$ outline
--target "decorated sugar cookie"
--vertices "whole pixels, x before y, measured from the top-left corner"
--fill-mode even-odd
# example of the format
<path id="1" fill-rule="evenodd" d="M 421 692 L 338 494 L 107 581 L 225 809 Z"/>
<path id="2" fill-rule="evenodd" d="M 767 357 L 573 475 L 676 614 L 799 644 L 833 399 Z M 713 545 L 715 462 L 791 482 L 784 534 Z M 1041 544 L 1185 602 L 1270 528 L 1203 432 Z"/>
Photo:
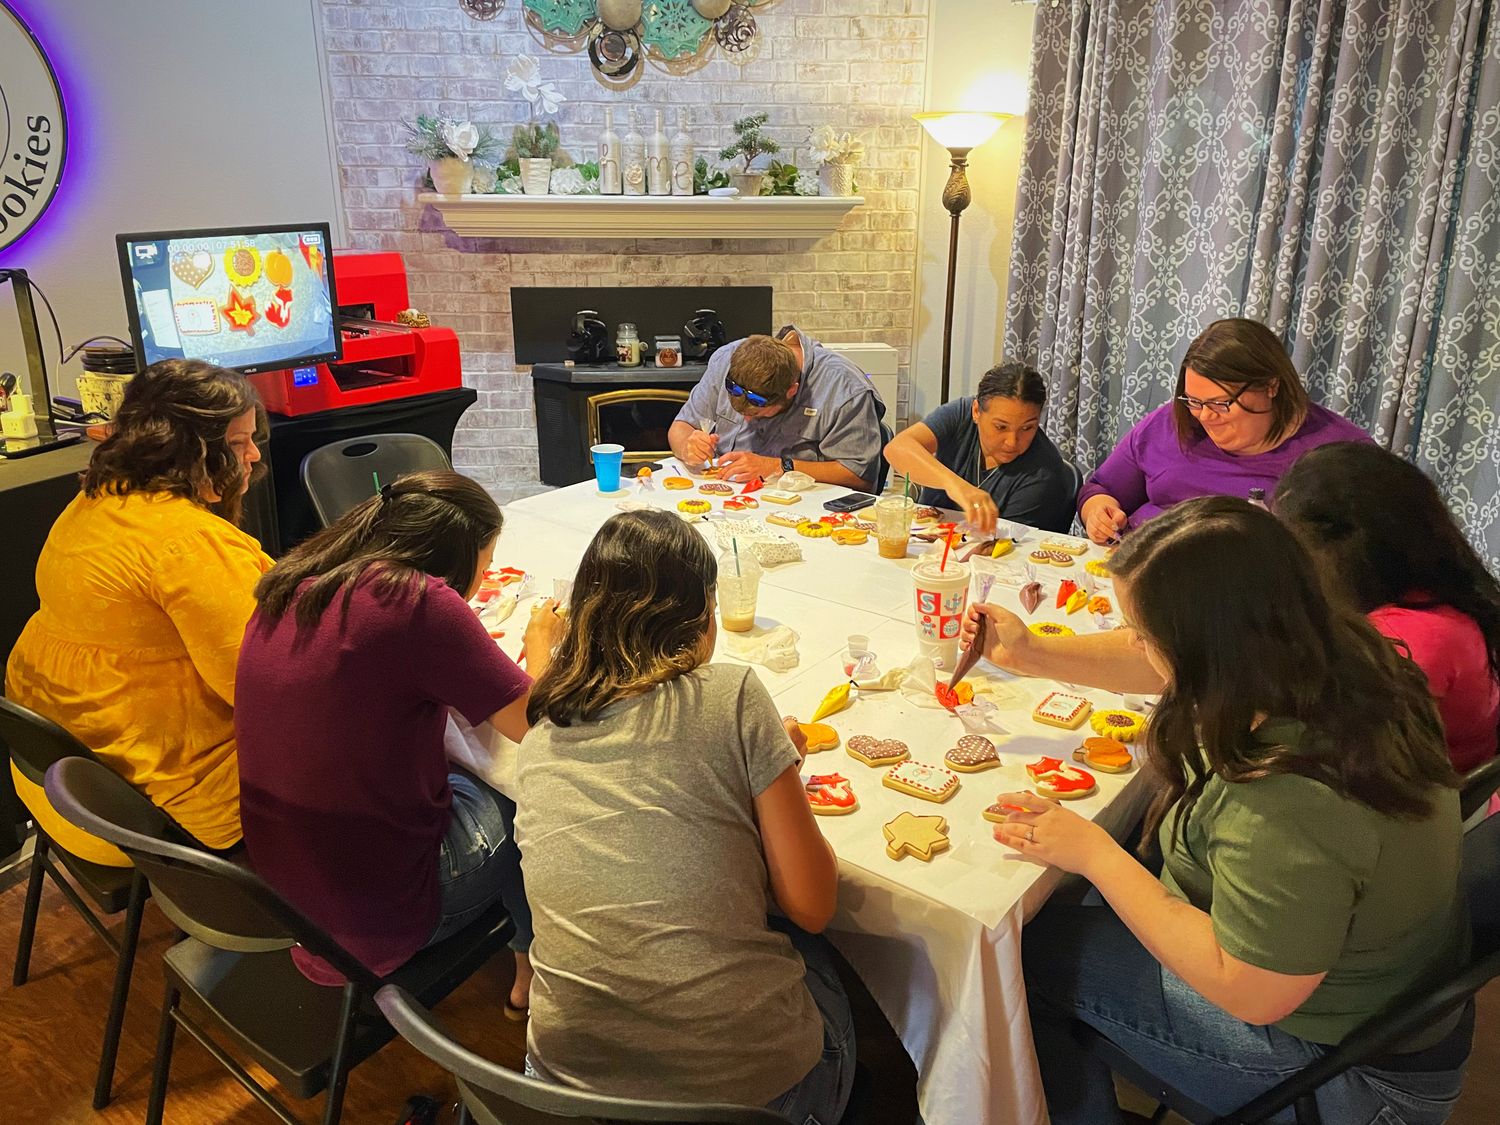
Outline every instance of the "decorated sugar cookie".
<path id="1" fill-rule="evenodd" d="M 788 513 L 778 512 L 766 516 L 766 523 L 791 528 L 797 528 L 807 521 L 806 517 L 799 516 Z"/>
<path id="2" fill-rule="evenodd" d="M 710 481 L 697 487 L 699 492 L 708 495 L 720 495 L 731 496 L 736 491 L 732 485 L 718 481 Z"/>
<path id="3" fill-rule="evenodd" d="M 889 766 L 906 760 L 909 756 L 909 749 L 905 743 L 895 739 L 878 739 L 869 735 L 857 735 L 848 739 L 845 744 L 848 755 L 869 766 L 876 767 Z"/>
<path id="4" fill-rule="evenodd" d="M 874 533 L 877 529 L 877 524 L 873 521 L 858 518 L 854 518 L 849 521 L 847 526 L 852 529 L 866 532 L 867 533 Z"/>
<path id="5" fill-rule="evenodd" d="M 774 489 L 766 488 L 761 491 L 761 497 L 765 502 L 787 505 L 799 503 L 802 498 L 799 493 L 782 489 Z"/>
<path id="6" fill-rule="evenodd" d="M 1062 552 L 1075 557 L 1080 556 L 1088 551 L 1088 542 L 1065 536 L 1052 536 L 1043 540 L 1041 544 L 1042 549 Z"/>
<path id="7" fill-rule="evenodd" d="M 1085 563 L 1085 571 L 1089 574 L 1097 578 L 1110 578 L 1111 574 L 1106 560 L 1102 559 L 1092 559 Z"/>
<path id="8" fill-rule="evenodd" d="M 1052 622 L 1035 622 L 1027 627 L 1034 634 L 1041 637 L 1059 637 L 1076 635 L 1074 630 L 1065 625 Z"/>
<path id="9" fill-rule="evenodd" d="M 844 815 L 854 812 L 859 806 L 848 780 L 836 773 L 821 775 L 813 775 L 803 779 L 806 794 L 813 813 L 820 815 Z"/>
<path id="10" fill-rule="evenodd" d="M 680 501 L 677 506 L 680 512 L 691 515 L 699 515 L 707 513 L 713 509 L 710 501 L 693 498 Z"/>
<path id="11" fill-rule="evenodd" d="M 1082 745 L 1073 752 L 1073 758 L 1083 764 L 1103 772 L 1114 773 L 1126 773 L 1133 767 L 1134 761 L 1125 745 L 1113 738 L 1101 737 L 1086 738 Z"/>
<path id="12" fill-rule="evenodd" d="M 928 506 L 920 506 L 914 509 L 912 520 L 913 525 L 927 525 L 935 523 L 940 519 L 940 513 L 936 508 Z"/>
<path id="13" fill-rule="evenodd" d="M 1090 719 L 1090 725 L 1099 735 L 1127 743 L 1135 741 L 1145 728 L 1146 717 L 1138 712 L 1120 709 L 1107 709 L 1096 712 Z"/>
<path id="14" fill-rule="evenodd" d="M 800 535 L 811 538 L 830 538 L 834 529 L 828 525 L 818 522 L 808 520 L 797 524 L 797 530 Z"/>
<path id="15" fill-rule="evenodd" d="M 805 737 L 809 754 L 837 748 L 841 739 L 836 729 L 824 723 L 798 723 L 799 728 Z"/>
<path id="16" fill-rule="evenodd" d="M 662 479 L 662 484 L 665 489 L 672 490 L 687 490 L 694 487 L 693 482 L 690 478 L 678 476 L 669 476 Z"/>
<path id="17" fill-rule="evenodd" d="M 841 527 L 833 530 L 830 536 L 835 543 L 841 545 L 853 546 L 862 545 L 868 542 L 869 536 L 868 532 L 849 527 Z"/>
<path id="18" fill-rule="evenodd" d="M 727 511 L 739 511 L 759 508 L 759 501 L 753 497 L 741 496 L 735 497 L 733 496 L 723 501 L 722 508 Z"/>
<path id="19" fill-rule="evenodd" d="M 1079 799 L 1090 795 L 1098 788 L 1094 778 L 1086 771 L 1066 764 L 1057 758 L 1044 757 L 1025 767 L 1040 795 L 1062 800 Z"/>
<path id="20" fill-rule="evenodd" d="M 957 792 L 960 786 L 959 778 L 947 769 L 926 763 L 908 760 L 900 763 L 885 774 L 882 779 L 882 784 L 896 791 L 937 803 L 946 801 Z"/>
<path id="21" fill-rule="evenodd" d="M 1025 813 L 1031 811 L 1021 806 L 1009 803 L 1001 803 L 997 802 L 986 807 L 981 814 L 984 819 L 996 823 L 1004 823 L 1009 815 L 1019 813 Z"/>
<path id="22" fill-rule="evenodd" d="M 990 740 L 980 735 L 970 734 L 959 739 L 956 746 L 946 752 L 944 762 L 947 767 L 960 772 L 975 773 L 998 767 L 1000 762 L 997 750 Z"/>
<path id="23" fill-rule="evenodd" d="M 1068 567 L 1074 564 L 1074 557 L 1067 552 L 1053 549 L 1039 548 L 1029 553 L 1028 557 L 1031 562 L 1043 565 L 1052 565 L 1060 567 Z"/>
<path id="24" fill-rule="evenodd" d="M 945 818 L 934 815 L 922 816 L 907 812 L 903 812 L 882 827 L 887 844 L 886 851 L 890 858 L 897 860 L 909 855 L 928 863 L 933 857 L 950 846 Z"/>
<path id="25" fill-rule="evenodd" d="M 1038 722 L 1067 729 L 1075 729 L 1080 726 L 1088 715 L 1092 706 L 1086 698 L 1067 692 L 1053 691 L 1043 698 L 1033 710 L 1033 719 Z"/>

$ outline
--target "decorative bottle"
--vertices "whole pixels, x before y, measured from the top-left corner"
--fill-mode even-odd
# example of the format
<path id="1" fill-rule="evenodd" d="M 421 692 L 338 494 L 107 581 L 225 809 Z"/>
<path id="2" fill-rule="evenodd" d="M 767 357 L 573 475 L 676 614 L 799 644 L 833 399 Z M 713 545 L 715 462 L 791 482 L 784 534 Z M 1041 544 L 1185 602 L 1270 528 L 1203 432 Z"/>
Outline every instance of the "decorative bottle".
<path id="1" fill-rule="evenodd" d="M 671 138 L 669 152 L 671 167 L 672 194 L 690 196 L 694 194 L 694 180 L 695 154 L 693 142 L 687 131 L 687 113 L 684 108 L 679 114 L 677 131 Z"/>
<path id="2" fill-rule="evenodd" d="M 622 192 L 621 144 L 620 135 L 613 130 L 613 108 L 606 108 L 604 130 L 600 137 L 598 154 L 600 174 L 600 195 L 618 195 Z"/>
<path id="3" fill-rule="evenodd" d="M 647 189 L 646 154 L 646 143 L 637 126 L 635 110 L 631 109 L 629 116 L 629 128 L 624 136 L 622 144 L 622 162 L 623 190 L 625 195 L 637 196 L 645 194 Z"/>
<path id="4" fill-rule="evenodd" d="M 664 116 L 662 110 L 656 110 L 654 116 L 654 129 L 648 141 L 648 188 L 651 195 L 672 195 L 672 184 L 668 137 L 664 129 Z"/>

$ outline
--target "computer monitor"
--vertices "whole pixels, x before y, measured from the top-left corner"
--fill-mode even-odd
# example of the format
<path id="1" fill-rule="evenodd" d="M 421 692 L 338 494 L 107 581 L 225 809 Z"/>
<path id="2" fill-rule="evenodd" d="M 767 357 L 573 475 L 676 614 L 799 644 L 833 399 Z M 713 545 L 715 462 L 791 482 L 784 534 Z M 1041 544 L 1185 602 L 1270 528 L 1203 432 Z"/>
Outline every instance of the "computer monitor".
<path id="1" fill-rule="evenodd" d="M 167 358 L 192 358 L 251 373 L 337 361 L 341 355 L 335 280 L 329 251 L 331 240 L 328 223 L 278 225 L 117 235 L 117 248 L 133 345 L 142 367 Z"/>

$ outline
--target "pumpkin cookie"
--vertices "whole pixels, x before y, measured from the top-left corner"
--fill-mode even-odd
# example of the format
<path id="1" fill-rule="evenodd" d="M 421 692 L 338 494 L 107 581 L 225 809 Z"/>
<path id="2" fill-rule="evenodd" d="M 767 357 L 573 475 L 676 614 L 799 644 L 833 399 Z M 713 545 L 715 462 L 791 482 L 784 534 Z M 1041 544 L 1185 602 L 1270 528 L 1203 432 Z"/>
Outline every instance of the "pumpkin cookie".
<path id="1" fill-rule="evenodd" d="M 672 490 L 687 490 L 694 487 L 693 481 L 690 478 L 677 476 L 669 476 L 664 478 L 661 483 L 665 489 Z"/>
<path id="2" fill-rule="evenodd" d="M 1124 744 L 1112 738 L 1102 737 L 1086 738 L 1081 746 L 1074 750 L 1073 758 L 1081 763 L 1103 772 L 1114 773 L 1126 773 L 1133 767 L 1133 758 Z"/>
<path id="3" fill-rule="evenodd" d="M 831 536 L 832 540 L 838 545 L 862 545 L 868 542 L 869 532 L 849 527 L 841 527 L 833 530 Z"/>

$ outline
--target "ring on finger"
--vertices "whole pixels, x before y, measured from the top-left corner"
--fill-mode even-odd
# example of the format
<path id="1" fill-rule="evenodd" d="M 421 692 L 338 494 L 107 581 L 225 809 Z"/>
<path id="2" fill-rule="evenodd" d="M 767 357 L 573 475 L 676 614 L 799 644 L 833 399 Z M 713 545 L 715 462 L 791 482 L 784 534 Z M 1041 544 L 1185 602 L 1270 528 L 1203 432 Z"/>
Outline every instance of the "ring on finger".
<path id="1" fill-rule="evenodd" d="M 1028 842 L 1035 842 L 1035 831 L 1034 826 L 1027 826 L 1027 838 Z"/>

